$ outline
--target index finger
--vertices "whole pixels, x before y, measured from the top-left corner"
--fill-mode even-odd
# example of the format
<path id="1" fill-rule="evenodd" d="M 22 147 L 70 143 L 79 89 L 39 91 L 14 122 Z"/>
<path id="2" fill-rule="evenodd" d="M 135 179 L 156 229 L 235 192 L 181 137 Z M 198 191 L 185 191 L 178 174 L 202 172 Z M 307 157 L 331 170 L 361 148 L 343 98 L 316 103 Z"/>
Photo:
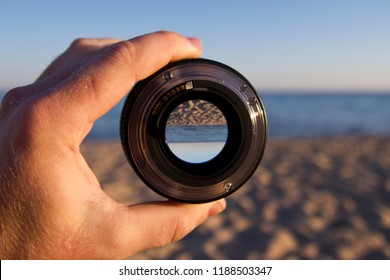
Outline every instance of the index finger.
<path id="1" fill-rule="evenodd" d="M 170 62 L 186 58 L 195 58 L 201 55 L 200 41 L 193 39 L 188 39 L 176 33 L 164 31 L 145 35 L 126 41 L 121 41 L 105 48 L 85 65 L 48 92 L 45 97 L 46 101 L 50 103 L 50 107 L 55 115 L 54 119 L 57 124 L 63 118 L 75 128 L 71 115 L 77 116 L 77 122 L 84 126 L 89 125 L 108 111 L 125 96 L 136 82 L 149 76 Z"/>

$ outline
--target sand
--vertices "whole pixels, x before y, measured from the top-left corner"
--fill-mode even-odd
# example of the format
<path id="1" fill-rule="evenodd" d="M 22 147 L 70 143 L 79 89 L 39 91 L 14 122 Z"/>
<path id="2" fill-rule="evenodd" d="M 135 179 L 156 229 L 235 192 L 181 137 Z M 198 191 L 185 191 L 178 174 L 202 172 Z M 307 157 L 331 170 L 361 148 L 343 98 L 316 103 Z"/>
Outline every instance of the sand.
<path id="1" fill-rule="evenodd" d="M 182 240 L 164 247 L 145 251 L 129 257 L 131 259 L 390 259 L 390 137 L 363 137 L 343 137 L 288 139 L 269 139 L 264 159 L 255 174 L 242 188 L 227 199 L 228 207 L 221 215 L 212 218 Z M 82 151 L 91 167 L 99 178 L 106 192 L 118 201 L 129 204 L 162 198 L 151 191 L 140 181 L 126 161 L 118 141 L 107 142 L 88 142 L 82 145 Z"/>
<path id="2" fill-rule="evenodd" d="M 227 123 L 225 118 L 223 114 L 218 107 L 213 104 L 204 100 L 199 99 L 195 100 L 190 100 L 177 106 L 171 113 L 167 121 L 167 125 L 179 126 L 183 126 L 214 125 L 226 125 Z"/>

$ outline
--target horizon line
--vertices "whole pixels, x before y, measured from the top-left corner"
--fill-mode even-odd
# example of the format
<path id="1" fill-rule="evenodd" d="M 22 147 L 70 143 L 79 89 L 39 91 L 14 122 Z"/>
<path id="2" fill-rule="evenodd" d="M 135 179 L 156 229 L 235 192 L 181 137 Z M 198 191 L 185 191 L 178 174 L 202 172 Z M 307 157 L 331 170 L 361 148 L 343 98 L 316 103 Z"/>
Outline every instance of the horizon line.
<path id="1" fill-rule="evenodd" d="M 282 88 L 284 89 L 276 88 L 266 88 L 262 89 L 261 87 L 255 87 L 256 91 L 261 94 L 390 94 L 390 89 L 347 89 L 343 88 L 337 89 L 338 88 L 332 89 L 317 89 L 319 88 L 308 89 L 294 88 L 288 89 Z"/>
<path id="2" fill-rule="evenodd" d="M 261 94 L 382 94 L 387 95 L 385 94 L 390 94 L 390 89 L 377 89 L 379 88 L 373 89 L 365 88 L 361 89 L 347 88 L 328 88 L 330 89 L 322 88 L 278 88 L 268 87 L 262 88 L 254 85 L 256 91 Z M 7 92 L 13 88 L 0 87 L 0 98 Z"/>

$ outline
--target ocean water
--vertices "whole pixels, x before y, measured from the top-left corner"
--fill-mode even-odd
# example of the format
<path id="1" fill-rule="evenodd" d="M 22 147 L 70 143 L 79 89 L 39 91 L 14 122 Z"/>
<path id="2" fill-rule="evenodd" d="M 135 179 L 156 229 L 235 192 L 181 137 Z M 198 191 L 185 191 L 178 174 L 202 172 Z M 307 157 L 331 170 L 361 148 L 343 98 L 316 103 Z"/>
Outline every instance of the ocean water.
<path id="1" fill-rule="evenodd" d="M 390 135 L 390 94 L 338 94 L 334 93 L 330 94 L 321 94 L 317 93 L 309 94 L 289 94 L 262 94 L 261 98 L 265 106 L 268 120 L 268 137 L 291 137 L 353 135 Z M 119 138 L 118 127 L 121 109 L 123 105 L 123 101 L 96 123 L 88 138 L 91 139 L 100 139 Z M 219 141 L 220 132 L 215 131 L 217 139 L 209 141 Z M 180 135 L 177 135 L 177 142 L 180 142 Z M 219 126 L 215 126 L 216 131 L 222 128 Z M 193 135 L 197 135 L 196 130 Z"/>
<path id="2" fill-rule="evenodd" d="M 228 130 L 227 125 L 204 125 L 200 126 L 167 126 L 165 131 L 166 137 L 167 142 L 179 143 L 192 142 L 196 141 L 197 142 L 201 142 L 207 140 L 206 142 L 225 142 L 227 138 Z"/>
<path id="3" fill-rule="evenodd" d="M 348 135 L 390 135 L 390 94 L 361 93 L 355 94 L 351 93 L 345 94 L 338 94 L 334 92 L 330 94 L 318 93 L 266 93 L 260 95 L 264 103 L 267 113 L 269 128 L 269 137 L 294 137 Z M 96 122 L 92 130 L 86 139 L 119 139 L 119 124 L 120 114 L 124 101 L 123 99 L 117 106 Z M 216 139 L 209 137 L 209 141 L 220 141 L 219 132 L 215 131 Z M 175 137 L 173 130 L 173 142 L 182 142 L 178 133 Z M 206 131 L 208 135 L 213 135 L 212 128 Z M 196 129 L 191 128 L 194 135 L 198 135 Z M 215 126 L 216 131 L 222 127 Z"/>
<path id="4" fill-rule="evenodd" d="M 174 125 L 166 126 L 165 135 L 168 146 L 175 155 L 185 161 L 193 163 L 201 163 L 212 159 L 220 153 L 226 143 L 228 131 L 227 125 L 203 125 L 199 126 L 189 125 L 180 126 Z"/>
<path id="5" fill-rule="evenodd" d="M 292 94 L 266 95 L 262 96 L 267 111 L 269 126 L 269 136 L 288 137 L 321 136 L 334 135 L 385 135 L 390 134 L 390 95 L 382 94 L 363 94 Z"/>

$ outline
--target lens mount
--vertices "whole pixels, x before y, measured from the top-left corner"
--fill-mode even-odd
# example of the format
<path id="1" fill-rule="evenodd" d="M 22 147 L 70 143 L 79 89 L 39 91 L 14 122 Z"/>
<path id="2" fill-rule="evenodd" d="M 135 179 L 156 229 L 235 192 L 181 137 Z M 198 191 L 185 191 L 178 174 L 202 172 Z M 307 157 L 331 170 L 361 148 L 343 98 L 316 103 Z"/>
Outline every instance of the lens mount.
<path id="1" fill-rule="evenodd" d="M 252 176 L 261 160 L 266 146 L 267 130 L 267 121 L 264 106 L 253 87 L 243 76 L 233 69 L 225 65 L 215 61 L 203 59 L 190 59 L 169 64 L 148 78 L 138 83 L 129 94 L 123 107 L 120 124 L 120 133 L 123 149 L 129 162 L 138 175 L 151 189 L 168 198 L 176 201 L 188 203 L 202 203 L 216 200 L 231 194 L 238 189 Z M 226 119 L 227 133 L 226 141 L 221 151 L 214 157 L 209 160 L 198 163 L 192 163 L 184 160 L 173 153 L 168 144 L 166 137 L 166 128 L 171 113 L 182 104 L 196 100 L 203 100 L 216 106 Z"/>

